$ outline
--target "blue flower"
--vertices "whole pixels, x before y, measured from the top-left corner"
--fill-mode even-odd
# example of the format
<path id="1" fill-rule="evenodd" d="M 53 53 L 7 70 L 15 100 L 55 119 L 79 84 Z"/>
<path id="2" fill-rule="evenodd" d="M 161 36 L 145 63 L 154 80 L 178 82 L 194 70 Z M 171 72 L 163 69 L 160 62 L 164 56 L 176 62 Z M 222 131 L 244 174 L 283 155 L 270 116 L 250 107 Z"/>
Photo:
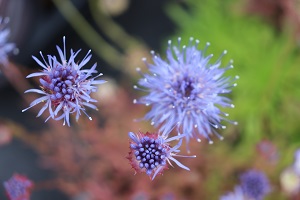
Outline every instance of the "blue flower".
<path id="1" fill-rule="evenodd" d="M 34 185 L 32 181 L 27 178 L 26 176 L 19 174 L 14 174 L 9 180 L 4 182 L 4 187 L 9 200 L 30 200 L 31 190 L 33 186 Z"/>
<path id="2" fill-rule="evenodd" d="M 244 195 L 250 198 L 257 200 L 262 200 L 265 196 L 267 194 L 270 192 L 270 187 L 268 179 L 264 173 L 259 171 L 253 170 L 249 170 L 240 176 L 241 183 L 241 187 L 243 191 Z"/>
<path id="3" fill-rule="evenodd" d="M 8 38 L 10 34 L 10 30 L 7 27 L 8 21 L 9 23 L 9 18 L 4 18 L 0 17 L 0 64 L 4 65 L 5 67 L 8 63 L 8 53 L 9 53 L 15 49 L 15 45 L 14 43 L 10 43 L 8 42 Z"/>
<path id="4" fill-rule="evenodd" d="M 220 200 L 246 200 L 246 199 L 240 186 L 236 186 L 234 192 L 230 192 L 220 197 Z"/>
<path id="5" fill-rule="evenodd" d="M 96 68 L 96 63 L 89 69 L 82 69 L 91 58 L 90 51 L 89 51 L 80 63 L 74 60 L 80 51 L 74 52 L 71 48 L 71 54 L 69 59 L 67 61 L 66 54 L 65 38 L 64 36 L 63 41 L 64 46 L 63 51 L 57 45 L 57 50 L 60 57 L 60 61 L 54 56 L 48 55 L 48 60 L 46 61 L 42 53 L 40 53 L 44 63 L 33 56 L 33 58 L 43 69 L 42 71 L 33 73 L 27 76 L 27 78 L 40 77 L 40 89 L 29 89 L 24 93 L 33 92 L 43 95 L 43 96 L 33 101 L 28 108 L 24 109 L 22 112 L 40 103 L 45 103 L 37 115 L 38 118 L 47 108 L 50 114 L 46 121 L 50 118 L 57 120 L 64 119 L 63 126 L 66 122 L 70 127 L 70 122 L 69 118 L 71 113 L 76 113 L 76 121 L 78 120 L 82 111 L 91 121 L 92 119 L 86 112 L 85 106 L 97 110 L 97 107 L 91 103 L 98 102 L 90 96 L 91 93 L 96 91 L 97 89 L 96 85 L 105 83 L 107 81 L 101 80 L 94 80 L 103 74 L 99 73 L 96 77 L 92 77 L 92 73 L 97 73 Z"/>
<path id="6" fill-rule="evenodd" d="M 226 54 L 226 50 L 215 63 L 210 64 L 211 55 L 205 56 L 206 50 L 210 43 L 207 43 L 204 50 L 198 50 L 197 47 L 200 41 L 193 42 L 193 38 L 191 38 L 188 46 L 180 47 L 180 38 L 178 38 L 178 45 L 172 46 L 170 40 L 166 54 L 167 60 L 163 59 L 152 51 L 152 56 L 153 64 L 148 63 L 144 60 L 150 72 L 142 75 L 143 77 L 138 81 L 139 86 L 133 87 L 149 93 L 139 99 L 135 99 L 134 102 L 151 106 L 151 110 L 144 116 L 143 120 L 150 120 L 152 125 L 159 127 L 161 132 L 166 133 L 171 131 L 176 127 L 178 132 L 186 135 L 186 141 L 189 142 L 190 138 L 194 138 L 200 141 L 202 137 L 207 138 L 211 144 L 212 142 L 209 135 L 213 133 L 221 139 L 223 138 L 217 133 L 216 129 L 222 129 L 226 128 L 221 121 L 227 121 L 235 124 L 237 123 L 227 119 L 228 114 L 221 111 L 220 107 L 228 107 L 233 108 L 234 106 L 229 98 L 223 95 L 231 93 L 231 88 L 237 85 L 233 82 L 239 77 L 232 78 L 223 76 L 228 69 L 233 68 L 232 61 L 224 68 L 220 68 L 221 64 L 221 58 Z"/>
<path id="7" fill-rule="evenodd" d="M 157 134 L 155 133 L 151 133 L 147 132 L 146 134 L 140 132 L 137 134 L 130 132 L 128 134 L 131 140 L 130 145 L 130 150 L 128 158 L 132 166 L 136 172 L 145 172 L 152 180 L 157 176 L 155 175 L 162 174 L 163 170 L 168 169 L 167 162 L 172 166 L 171 161 L 175 162 L 178 166 L 186 170 L 189 170 L 189 168 L 185 166 L 173 157 L 197 157 L 195 156 L 187 156 L 177 155 L 177 153 L 181 151 L 177 149 L 182 145 L 182 139 L 183 135 L 176 136 L 174 137 L 168 138 L 164 135 Z M 179 139 L 181 140 L 174 147 L 170 147 L 169 142 Z"/>

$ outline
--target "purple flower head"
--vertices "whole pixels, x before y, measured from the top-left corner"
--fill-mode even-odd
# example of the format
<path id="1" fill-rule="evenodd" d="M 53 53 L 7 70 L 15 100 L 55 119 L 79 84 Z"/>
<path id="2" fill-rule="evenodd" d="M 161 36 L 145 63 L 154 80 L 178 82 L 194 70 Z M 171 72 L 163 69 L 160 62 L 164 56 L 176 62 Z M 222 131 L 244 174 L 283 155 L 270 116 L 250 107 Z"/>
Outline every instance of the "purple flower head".
<path id="1" fill-rule="evenodd" d="M 243 191 L 244 195 L 255 200 L 260 200 L 264 198 L 266 194 L 268 194 L 270 191 L 270 187 L 269 182 L 265 174 L 262 172 L 254 170 L 249 170 L 240 176 L 241 183 L 241 187 Z"/>
<path id="2" fill-rule="evenodd" d="M 30 190 L 31 190 L 33 186 L 33 182 L 26 177 L 22 175 L 16 174 L 14 174 L 8 181 L 4 182 L 4 187 L 6 191 L 7 197 L 8 195 L 9 200 L 29 200 L 30 198 Z"/>
<path id="3" fill-rule="evenodd" d="M 236 186 L 234 192 L 231 192 L 224 195 L 220 197 L 220 200 L 246 200 L 245 196 L 244 195 L 241 187 L 240 186 Z"/>
<path id="4" fill-rule="evenodd" d="M 226 50 L 215 63 L 210 64 L 211 55 L 205 56 L 206 50 L 210 43 L 207 43 L 204 50 L 197 50 L 199 40 L 193 42 L 193 38 L 191 38 L 188 46 L 179 47 L 181 39 L 179 37 L 178 44 L 173 46 L 169 40 L 169 46 L 166 52 L 166 61 L 152 51 L 152 56 L 153 64 L 148 63 L 144 60 L 149 70 L 148 74 L 140 74 L 143 76 L 138 83 L 143 91 L 147 90 L 148 94 L 133 102 L 151 106 L 151 110 L 144 116 L 143 120 L 151 120 L 151 124 L 156 127 L 160 127 L 160 131 L 164 133 L 170 132 L 175 126 L 178 132 L 185 134 L 187 143 L 192 138 L 196 138 L 199 142 L 201 137 L 207 138 L 211 144 L 212 142 L 208 135 L 213 133 L 221 139 L 223 138 L 217 133 L 216 129 L 222 129 L 227 128 L 221 124 L 223 120 L 237 124 L 227 119 L 228 114 L 221 111 L 220 107 L 234 107 L 229 97 L 222 96 L 231 92 L 232 87 L 237 86 L 234 82 L 238 77 L 232 78 L 223 76 L 228 69 L 233 68 L 232 61 L 224 68 L 220 68 L 221 64 L 221 58 L 226 54 Z M 139 89 L 138 85 L 133 87 Z"/>
<path id="5" fill-rule="evenodd" d="M 92 73 L 97 73 L 96 68 L 96 63 L 89 69 L 82 69 L 85 64 L 91 59 L 90 50 L 80 63 L 74 60 L 80 51 L 74 52 L 71 48 L 71 54 L 69 59 L 67 61 L 66 54 L 65 38 L 64 36 L 63 41 L 64 46 L 63 51 L 57 45 L 57 49 L 60 57 L 60 61 L 54 56 L 48 55 L 48 60 L 46 61 L 42 53 L 40 53 L 44 63 L 33 56 L 33 58 L 43 69 L 42 71 L 33 73 L 27 76 L 27 78 L 36 77 L 40 77 L 40 89 L 29 89 L 24 93 L 33 92 L 43 95 L 43 96 L 33 101 L 28 108 L 24 109 L 22 112 L 42 102 L 45 103 L 39 112 L 37 116 L 38 117 L 48 108 L 50 115 L 46 120 L 46 121 L 50 118 L 57 120 L 65 119 L 64 120 L 63 124 L 67 123 L 70 127 L 69 115 L 76 112 L 76 121 L 78 120 L 82 111 L 91 121 L 92 119 L 86 112 L 85 106 L 97 110 L 97 107 L 91 103 L 98 102 L 90 96 L 91 93 L 96 91 L 98 89 L 95 85 L 107 82 L 103 80 L 94 80 L 103 74 L 99 73 L 96 77 L 92 77 Z"/>
<path id="6" fill-rule="evenodd" d="M 0 17 L 0 64 L 1 64 L 5 66 L 8 62 L 8 53 L 9 53 L 15 49 L 15 44 L 11 43 L 8 43 L 8 38 L 10 34 L 10 30 L 7 27 L 8 22 L 9 24 L 9 18 L 4 18 Z"/>
<path id="7" fill-rule="evenodd" d="M 130 132 L 128 134 L 131 140 L 130 145 L 130 150 L 128 158 L 132 166 L 136 172 L 144 172 L 153 180 L 157 174 L 162 174 L 163 170 L 168 169 L 167 162 L 172 166 L 171 161 L 175 162 L 178 166 L 186 170 L 189 170 L 189 168 L 185 166 L 173 157 L 197 157 L 195 156 L 187 156 L 177 155 L 177 153 L 181 151 L 177 149 L 182 145 L 182 139 L 183 135 L 175 136 L 167 139 L 166 136 L 148 132 L 145 134 L 140 132 L 137 134 Z M 168 142 L 179 139 L 180 139 L 179 143 L 173 147 L 170 146 Z"/>

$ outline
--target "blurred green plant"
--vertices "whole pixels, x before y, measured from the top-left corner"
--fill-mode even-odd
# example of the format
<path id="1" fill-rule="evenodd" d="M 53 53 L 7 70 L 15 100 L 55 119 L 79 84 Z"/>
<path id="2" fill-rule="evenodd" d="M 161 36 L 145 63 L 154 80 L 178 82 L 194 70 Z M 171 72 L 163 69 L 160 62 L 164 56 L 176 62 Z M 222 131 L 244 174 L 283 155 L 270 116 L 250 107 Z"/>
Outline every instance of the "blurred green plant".
<path id="1" fill-rule="evenodd" d="M 202 46 L 207 41 L 211 42 L 211 46 L 207 53 L 213 52 L 217 55 L 221 53 L 224 47 L 228 52 L 227 59 L 233 58 L 235 68 L 229 72 L 239 75 L 238 87 L 234 89 L 234 101 L 236 108 L 229 110 L 231 117 L 239 122 L 238 129 L 240 139 L 240 143 L 245 149 L 245 146 L 251 146 L 264 138 L 280 138 L 289 143 L 300 144 L 300 126 L 297 119 L 300 115 L 300 91 L 297 86 L 300 82 L 300 73 L 298 73 L 299 57 L 295 43 L 288 32 L 277 33 L 274 28 L 258 19 L 240 12 L 241 8 L 240 1 L 233 0 L 221 1 L 197 0 L 186 0 L 187 8 L 183 8 L 178 4 L 170 4 L 166 10 L 170 17 L 175 21 L 178 26 L 178 30 L 175 36 L 179 35 L 185 41 L 192 36 L 202 41 Z M 227 134 L 232 133 L 225 133 L 225 139 Z"/>

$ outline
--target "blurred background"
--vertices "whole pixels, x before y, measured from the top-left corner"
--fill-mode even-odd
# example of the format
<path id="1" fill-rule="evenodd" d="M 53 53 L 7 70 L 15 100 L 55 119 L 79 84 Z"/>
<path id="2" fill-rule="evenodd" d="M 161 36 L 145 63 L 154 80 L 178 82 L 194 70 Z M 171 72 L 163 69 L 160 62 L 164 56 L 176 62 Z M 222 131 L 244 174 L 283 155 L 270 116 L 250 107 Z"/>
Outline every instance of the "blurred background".
<path id="1" fill-rule="evenodd" d="M 181 199 L 217 199 L 226 192 L 233 191 L 235 185 L 239 185 L 239 175 L 246 170 L 255 169 L 263 171 L 269 179 L 273 190 L 265 199 L 300 199 L 300 179 L 297 175 L 284 176 L 294 161 L 294 153 L 300 146 L 300 0 L 113 0 L 0 0 L 0 16 L 9 17 L 10 41 L 15 43 L 18 49 L 11 54 L 9 66 L 1 69 L 0 80 L 0 182 L 7 181 L 15 172 L 26 176 L 36 184 L 31 196 L 31 200 L 80 200 L 125 199 L 139 200 L 154 199 L 170 200 Z M 132 88 L 141 76 L 135 71 L 138 66 L 145 73 L 147 69 L 141 59 L 146 56 L 151 61 L 150 50 L 154 50 L 164 58 L 168 39 L 176 41 L 179 36 L 186 45 L 191 36 L 200 40 L 200 48 L 204 47 L 206 42 L 212 43 L 207 52 L 215 55 L 212 62 L 226 49 L 229 53 L 221 60 L 224 65 L 233 58 L 235 69 L 227 71 L 227 75 L 239 75 L 238 85 L 231 95 L 235 108 L 227 110 L 231 119 L 238 121 L 238 125 L 225 124 L 228 128 L 221 132 L 225 139 L 221 141 L 215 136 L 213 145 L 209 145 L 207 141 L 192 142 L 190 146 L 191 153 L 198 156 L 194 159 L 179 159 L 192 170 L 188 172 L 177 167 L 169 169 L 161 176 L 152 181 L 144 174 L 135 174 L 126 158 L 129 148 L 128 131 L 157 131 L 147 122 L 133 122 L 137 118 L 141 118 L 148 111 L 146 107 L 132 104 L 132 100 L 145 94 Z M 36 118 L 38 107 L 22 114 L 21 109 L 26 108 L 35 96 L 22 93 L 27 89 L 39 87 L 37 81 L 24 79 L 28 74 L 41 69 L 31 56 L 39 57 L 39 50 L 45 55 L 57 55 L 56 45 L 62 47 L 62 36 L 66 36 L 67 49 L 82 50 L 78 58 L 83 59 L 87 51 L 91 48 L 93 56 L 88 66 L 98 63 L 98 71 L 103 73 L 106 84 L 100 85 L 97 93 L 93 97 L 98 100 L 97 105 L 100 111 L 88 110 L 94 121 L 81 117 L 78 122 L 72 121 L 72 127 L 63 127 L 61 121 L 50 121 L 44 123 L 45 118 Z M 6 199 L 3 185 L 0 184 L 0 199 Z M 184 144 L 181 148 L 182 154 L 187 154 Z"/>

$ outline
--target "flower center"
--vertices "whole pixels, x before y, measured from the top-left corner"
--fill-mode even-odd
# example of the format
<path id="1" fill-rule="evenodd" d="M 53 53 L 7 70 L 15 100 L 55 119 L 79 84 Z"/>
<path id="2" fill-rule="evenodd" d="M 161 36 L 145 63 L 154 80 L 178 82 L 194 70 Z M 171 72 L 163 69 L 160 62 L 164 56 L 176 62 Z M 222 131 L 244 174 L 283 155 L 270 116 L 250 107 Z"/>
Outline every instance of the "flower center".
<path id="1" fill-rule="evenodd" d="M 160 144 L 159 140 L 152 139 L 146 136 L 141 141 L 136 147 L 135 150 L 135 154 L 136 158 L 139 162 L 139 167 L 142 168 L 140 169 L 145 168 L 148 175 L 151 174 L 152 170 L 161 164 L 162 166 L 166 165 L 166 148 L 165 148 Z"/>
<path id="2" fill-rule="evenodd" d="M 50 98 L 54 103 L 55 105 L 55 102 L 59 102 L 62 100 L 72 101 L 74 98 L 74 86 L 76 85 L 77 71 L 72 68 L 72 67 L 68 65 L 68 66 L 57 65 L 50 73 L 50 75 L 42 78 L 43 81 L 40 80 L 43 90 L 50 94 L 51 94 Z"/>

